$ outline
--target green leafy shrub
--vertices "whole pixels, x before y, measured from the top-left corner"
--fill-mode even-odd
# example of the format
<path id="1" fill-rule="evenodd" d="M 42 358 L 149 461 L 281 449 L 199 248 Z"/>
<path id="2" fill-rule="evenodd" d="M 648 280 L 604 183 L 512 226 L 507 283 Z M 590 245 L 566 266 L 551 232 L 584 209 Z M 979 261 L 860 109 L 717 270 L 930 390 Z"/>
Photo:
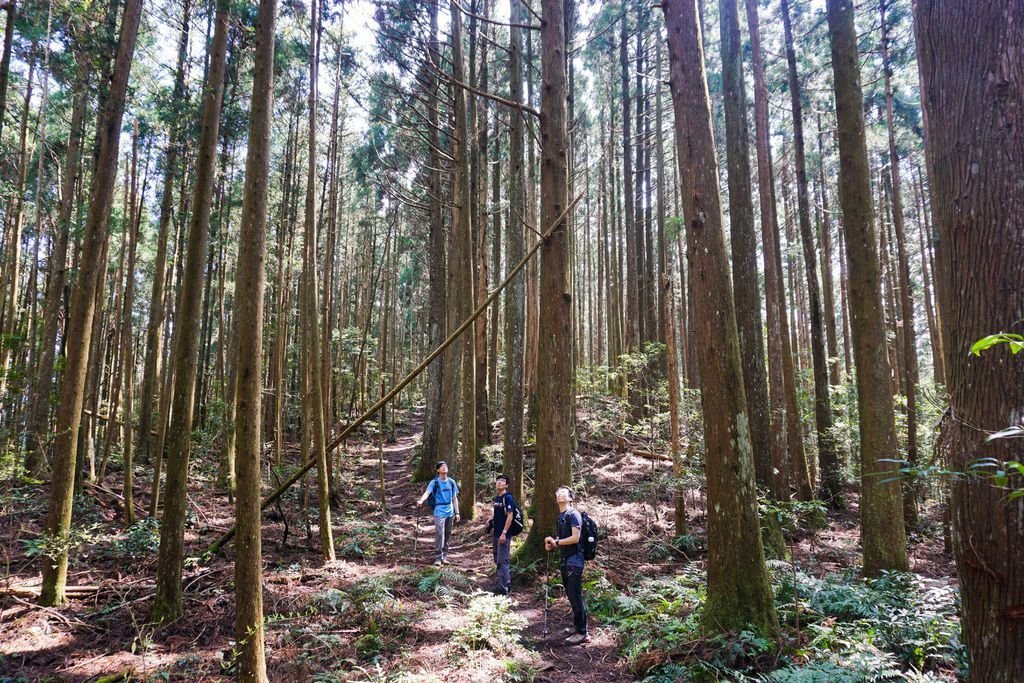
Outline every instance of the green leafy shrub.
<path id="1" fill-rule="evenodd" d="M 393 544 L 393 530 L 383 523 L 372 519 L 366 519 L 354 511 L 350 511 L 345 517 L 337 542 L 337 553 L 339 557 L 354 560 L 365 560 L 372 559 L 383 547 Z"/>
<path id="2" fill-rule="evenodd" d="M 159 520 L 154 517 L 147 517 L 136 522 L 117 538 L 111 547 L 111 554 L 136 560 L 151 556 L 159 550 Z"/>
<path id="3" fill-rule="evenodd" d="M 958 592 L 954 586 L 926 580 L 910 573 L 886 572 L 876 579 L 854 579 L 848 576 L 831 575 L 821 580 L 797 571 L 796 578 L 779 571 L 780 582 L 777 591 L 777 601 L 780 619 L 795 625 L 795 599 L 799 598 L 801 623 L 813 635 L 804 656 L 814 658 L 840 654 L 844 667 L 852 656 L 877 648 L 893 658 L 892 667 L 897 671 L 902 667 L 925 671 L 960 667 L 965 660 L 964 649 L 959 637 Z"/>
<path id="4" fill-rule="evenodd" d="M 507 597 L 478 592 L 471 597 L 467 610 L 467 623 L 453 632 L 452 643 L 456 650 L 463 653 L 486 649 L 500 655 L 509 655 L 515 651 L 519 643 L 521 631 L 526 625 L 526 618 L 513 612 L 511 602 Z"/>

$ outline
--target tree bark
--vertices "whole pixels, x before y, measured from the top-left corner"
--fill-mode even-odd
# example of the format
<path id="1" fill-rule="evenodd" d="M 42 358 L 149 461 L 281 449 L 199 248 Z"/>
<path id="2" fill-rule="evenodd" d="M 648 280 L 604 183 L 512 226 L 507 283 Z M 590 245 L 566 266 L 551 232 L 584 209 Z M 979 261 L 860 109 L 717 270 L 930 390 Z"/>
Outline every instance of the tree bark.
<path id="1" fill-rule="evenodd" d="M 0 57 L 0 112 L 5 112 L 9 79 L 10 66 L 17 13 L 17 0 L 9 0 L 7 7 L 3 51 Z M 0 116 L 0 135 L 2 135 L 4 117 Z"/>
<path id="2" fill-rule="evenodd" d="M 156 597 L 150 613 L 152 622 L 172 621 L 182 614 L 182 576 L 184 529 L 196 377 L 198 369 L 198 346 L 204 271 L 203 266 L 206 255 L 221 107 L 224 88 L 228 25 L 230 17 L 229 0 L 218 0 L 208 79 L 204 88 L 202 126 L 196 162 L 196 181 L 193 199 L 193 211 L 189 227 L 180 298 L 175 321 L 178 333 L 172 355 L 173 374 L 172 402 L 167 441 L 165 501 L 160 531 L 160 545 Z"/>
<path id="3" fill-rule="evenodd" d="M 565 360 L 566 349 L 572 349 L 573 295 L 570 287 L 568 217 L 562 215 L 568 207 L 568 151 L 566 49 L 563 0 L 542 0 L 541 43 L 541 106 L 540 129 L 541 151 L 541 224 L 546 228 L 558 223 L 541 247 L 541 267 L 538 363 L 538 389 L 537 460 L 533 524 L 523 550 L 527 557 L 540 557 L 543 552 L 543 539 L 555 526 L 557 508 L 553 493 L 558 486 L 571 485 L 571 432 L 575 366 Z"/>
<path id="4" fill-rule="evenodd" d="M 733 277 L 736 315 L 743 368 L 744 387 L 751 424 L 751 437 L 757 483 L 769 488 L 772 472 L 768 387 L 765 367 L 757 257 L 757 245 L 750 180 L 749 147 L 746 115 L 747 105 L 742 67 L 741 38 L 736 0 L 720 0 L 720 26 L 725 117 L 726 150 Z"/>
<path id="5" fill-rule="evenodd" d="M 466 94 L 463 88 L 455 86 L 453 99 L 454 113 L 453 157 L 455 161 L 452 198 L 453 209 L 452 228 L 452 253 L 454 257 L 450 265 L 453 272 L 455 305 L 455 325 L 469 317 L 472 312 L 474 299 L 473 256 L 473 218 L 469 159 L 470 143 Z M 472 331 L 463 335 L 460 354 L 461 380 L 458 386 L 461 391 L 461 448 L 457 474 L 461 478 L 459 503 L 461 516 L 469 521 L 475 517 L 476 464 L 477 450 L 475 389 L 476 385 L 475 339 Z M 456 0 L 451 0 L 451 30 L 453 77 L 457 82 L 465 82 L 462 42 L 462 27 L 461 10 Z"/>
<path id="6" fill-rule="evenodd" d="M 120 132 L 128 80 L 142 11 L 142 0 L 126 0 L 109 94 L 99 121 L 98 151 L 90 198 L 89 211 L 83 236 L 78 278 L 68 323 L 68 338 L 77 341 L 69 346 L 57 417 L 53 473 L 46 531 L 52 538 L 65 539 L 70 531 L 74 482 L 85 385 L 97 290 L 116 175 Z M 68 561 L 67 550 L 43 562 L 43 581 L 39 602 L 45 607 L 64 604 Z"/>
<path id="7" fill-rule="evenodd" d="M 250 106 L 249 140 L 240 227 L 236 291 L 252 293 L 237 299 L 236 318 L 237 341 L 236 416 L 235 425 L 237 489 L 236 504 L 237 533 L 234 582 L 236 607 L 235 632 L 239 680 L 248 683 L 267 682 L 263 633 L 261 528 L 260 499 L 261 407 L 261 371 L 265 277 L 265 245 L 272 108 L 276 0 L 261 0 L 256 27 L 255 61 L 253 69 L 253 95 Z"/>
<path id="8" fill-rule="evenodd" d="M 771 135 L 768 112 L 768 99 L 760 35 L 757 2 L 746 2 L 745 6 L 751 43 L 755 112 L 755 130 L 761 234 L 764 254 L 768 365 L 768 401 L 770 416 L 770 452 L 771 474 L 769 489 L 775 500 L 789 500 L 791 465 L 789 443 L 799 437 L 799 425 L 788 424 L 786 371 L 785 358 L 789 357 L 791 373 L 792 359 L 788 355 L 785 295 L 779 263 L 776 258 L 779 229 L 777 220 L 774 183 L 769 140 Z"/>
<path id="9" fill-rule="evenodd" d="M 918 462 L 917 441 L 917 386 L 919 379 L 914 316 L 914 309 L 911 296 L 912 282 L 910 275 L 902 197 L 902 186 L 899 162 L 896 145 L 893 108 L 893 93 L 889 55 L 889 28 L 886 15 L 888 4 L 893 0 L 880 0 L 883 66 L 886 97 L 886 113 L 892 198 L 893 227 L 895 231 L 898 266 L 901 317 L 903 322 L 902 331 L 902 365 L 906 403 L 906 415 L 907 435 L 905 459 L 914 467 Z M 905 524 L 912 527 L 917 527 L 917 488 L 913 482 L 907 482 L 903 488 Z"/>
<path id="10" fill-rule="evenodd" d="M 168 238 L 172 216 L 173 190 L 179 155 L 179 124 L 171 123 L 164 163 L 164 177 L 157 235 L 157 246 L 153 272 L 153 281 L 150 299 L 143 377 L 140 393 L 140 417 L 138 435 L 137 457 L 142 463 L 150 460 L 150 446 L 154 407 L 154 398 L 161 383 L 163 347 L 163 330 L 166 309 L 164 289 Z M 179 50 L 171 106 L 176 111 L 182 106 L 185 96 L 186 61 L 189 41 L 191 0 L 184 0 L 182 12 L 182 26 L 179 36 Z"/>
<path id="11" fill-rule="evenodd" d="M 125 503 L 125 526 L 131 526 L 135 521 L 133 494 L 133 436 L 131 432 L 133 420 L 134 358 L 134 336 L 132 332 L 132 315 L 134 304 L 135 272 L 139 230 L 144 207 L 142 202 L 146 189 L 145 179 L 140 194 L 138 184 L 138 154 L 139 124 L 136 118 L 133 122 L 131 209 L 127 234 L 128 252 L 125 271 L 127 276 L 125 281 L 120 319 L 121 367 L 117 375 L 123 383 L 121 390 L 123 402 L 122 415 L 124 426 L 122 445 L 123 473 L 123 495 Z M 110 410 L 111 417 L 116 413 L 112 406 Z"/>
<path id="12" fill-rule="evenodd" d="M 926 146 L 934 224 L 938 232 L 935 275 L 942 323 L 950 406 L 940 429 L 939 448 L 950 468 L 965 473 L 978 458 L 1021 462 L 1019 438 L 986 438 L 991 432 L 1021 425 L 1021 407 L 1024 403 L 1024 355 L 1011 355 L 1004 344 L 973 356 L 968 350 L 980 337 L 999 332 L 1020 332 L 1024 310 L 1024 220 L 1024 140 L 1019 96 L 1024 88 L 1024 67 L 1019 54 L 1024 41 L 1024 3 L 1014 0 L 1004 3 L 973 1 L 950 3 L 921 0 L 914 7 L 923 104 L 927 125 Z M 1024 540 L 1024 497 L 1007 498 L 1007 489 L 994 485 L 988 477 L 969 475 L 952 481 L 953 544 L 963 603 L 962 631 L 970 657 L 970 682 L 1003 683 L 1018 680 L 1024 668 L 1024 631 L 1020 607 L 1024 604 L 1024 566 L 1019 559 Z M 1019 494 L 1024 483 L 1019 473 L 1011 476 L 1007 486 Z"/>
<path id="13" fill-rule="evenodd" d="M 822 275 L 823 305 L 829 380 L 831 386 L 841 385 L 834 297 L 834 283 L 832 271 L 832 245 L 830 212 L 827 186 L 825 180 L 825 158 L 823 146 L 823 132 L 820 111 L 817 115 L 818 174 L 818 187 L 820 194 L 820 207 L 819 238 L 821 251 L 820 260 Z"/>
<path id="14" fill-rule="evenodd" d="M 832 432 L 832 413 L 829 395 L 829 383 L 817 258 L 813 230 L 811 223 L 802 114 L 801 87 L 798 76 L 788 0 L 780 0 L 785 37 L 794 133 L 794 145 L 799 225 L 804 257 L 810 319 L 812 364 L 815 390 L 814 409 L 821 477 L 819 494 L 826 503 L 834 508 L 843 507 L 841 464 L 838 457 Z"/>
<path id="15" fill-rule="evenodd" d="M 303 423 L 303 442 L 312 445 L 311 457 L 316 459 L 320 547 L 323 558 L 329 561 L 335 560 L 332 526 L 327 461 L 322 379 L 318 290 L 316 159 L 317 155 L 317 104 L 319 49 L 319 3 L 310 3 L 310 32 L 311 40 L 309 61 L 307 182 L 305 196 L 305 221 L 302 281 L 302 342 L 305 346 L 304 399 L 309 419 Z"/>
<path id="16" fill-rule="evenodd" d="M 872 204 L 854 14 L 852 0 L 827 0 L 827 19 L 830 31 L 840 159 L 840 197 L 847 251 L 852 334 L 855 359 L 860 427 L 861 475 L 860 513 L 864 573 L 871 577 L 887 569 L 906 571 L 908 566 L 899 484 L 890 480 L 897 465 L 886 461 L 896 452 L 896 439 L 882 307 L 878 251 L 872 218 Z"/>
<path id="17" fill-rule="evenodd" d="M 40 341 L 40 349 L 28 413 L 26 471 L 30 477 L 40 478 L 46 467 L 49 438 L 49 409 L 54 380 L 54 367 L 61 309 L 67 275 L 67 258 L 72 214 L 75 204 L 75 189 L 81 173 L 81 156 L 84 132 L 83 128 L 88 100 L 87 86 L 92 65 L 83 53 L 76 53 L 77 68 L 68 143 L 61 182 L 60 199 L 53 246 L 49 257 L 47 283 L 44 296 L 42 331 Z"/>
<path id="18" fill-rule="evenodd" d="M 708 593 L 703 619 L 706 629 L 718 632 L 752 626 L 768 634 L 779 631 L 764 559 L 758 515 L 753 456 L 728 261 L 724 241 L 716 159 L 705 68 L 703 44 L 695 2 L 691 0 L 669 0 L 663 4 L 668 32 L 670 83 L 675 111 L 675 130 L 683 200 L 683 213 L 687 228 L 687 257 L 696 318 L 700 330 L 697 340 L 701 377 L 701 395 L 707 447 L 708 515 Z"/>
<path id="19" fill-rule="evenodd" d="M 510 489 L 516 501 L 523 501 L 525 492 L 523 459 L 524 403 L 525 282 L 523 276 L 517 276 L 510 284 L 505 297 L 505 384 L 503 468 L 510 478 Z M 525 252 L 524 225 L 525 205 L 524 142 L 525 129 L 522 111 L 510 111 L 509 158 L 509 217 L 506 261 L 509 266 L 519 262 Z M 523 102 L 522 54 L 523 40 L 522 29 L 515 25 L 524 23 L 525 15 L 521 0 L 510 0 L 510 39 L 509 62 L 510 98 L 515 102 Z"/>
<path id="20" fill-rule="evenodd" d="M 623 122 L 622 127 L 623 176 L 622 180 L 626 254 L 626 295 L 624 321 L 625 325 L 623 344 L 623 353 L 629 353 L 637 349 L 640 338 L 639 323 L 640 319 L 639 288 L 638 284 L 640 279 L 639 256 L 637 249 L 634 180 L 632 148 L 632 115 L 629 79 L 628 38 L 628 16 L 627 1 L 623 0 L 620 36 L 620 48 L 619 57 L 621 73 L 621 91 Z"/>

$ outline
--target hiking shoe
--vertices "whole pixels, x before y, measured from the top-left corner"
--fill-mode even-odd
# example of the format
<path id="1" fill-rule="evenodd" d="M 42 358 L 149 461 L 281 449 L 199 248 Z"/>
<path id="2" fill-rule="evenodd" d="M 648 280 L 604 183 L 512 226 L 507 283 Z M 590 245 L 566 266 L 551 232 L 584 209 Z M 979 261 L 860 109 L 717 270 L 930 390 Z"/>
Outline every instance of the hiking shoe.
<path id="1" fill-rule="evenodd" d="M 508 596 L 510 593 L 510 589 L 500 587 L 496 587 L 492 592 L 496 595 L 503 596 Z"/>
<path id="2" fill-rule="evenodd" d="M 436 560 L 433 564 L 434 566 L 439 567 L 443 566 L 443 564 L 444 564 L 442 560 Z"/>
<path id="3" fill-rule="evenodd" d="M 569 645 L 575 645 L 590 641 L 587 634 L 576 633 L 565 639 L 565 643 Z"/>

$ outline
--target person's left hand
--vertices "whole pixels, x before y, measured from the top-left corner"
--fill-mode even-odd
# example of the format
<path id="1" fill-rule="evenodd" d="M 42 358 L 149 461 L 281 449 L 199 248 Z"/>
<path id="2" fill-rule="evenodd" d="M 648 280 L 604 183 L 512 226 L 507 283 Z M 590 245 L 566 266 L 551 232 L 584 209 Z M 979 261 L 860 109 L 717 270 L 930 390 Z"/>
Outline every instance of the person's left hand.
<path id="1" fill-rule="evenodd" d="M 499 545 L 504 545 L 506 542 L 506 534 L 503 532 L 500 536 L 498 540 Z"/>

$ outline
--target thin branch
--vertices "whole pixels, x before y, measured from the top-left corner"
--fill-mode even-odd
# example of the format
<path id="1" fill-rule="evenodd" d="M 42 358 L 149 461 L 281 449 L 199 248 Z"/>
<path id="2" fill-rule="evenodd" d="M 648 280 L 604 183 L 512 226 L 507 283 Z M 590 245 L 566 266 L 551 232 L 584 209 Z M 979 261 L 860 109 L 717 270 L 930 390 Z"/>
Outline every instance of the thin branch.
<path id="1" fill-rule="evenodd" d="M 464 8 L 458 0 L 451 0 L 452 4 L 459 8 L 462 13 L 472 18 L 482 22 L 505 27 L 526 29 L 539 31 L 542 28 L 538 25 L 511 23 L 502 22 L 497 20 L 490 19 L 484 16 L 476 14 Z"/>

